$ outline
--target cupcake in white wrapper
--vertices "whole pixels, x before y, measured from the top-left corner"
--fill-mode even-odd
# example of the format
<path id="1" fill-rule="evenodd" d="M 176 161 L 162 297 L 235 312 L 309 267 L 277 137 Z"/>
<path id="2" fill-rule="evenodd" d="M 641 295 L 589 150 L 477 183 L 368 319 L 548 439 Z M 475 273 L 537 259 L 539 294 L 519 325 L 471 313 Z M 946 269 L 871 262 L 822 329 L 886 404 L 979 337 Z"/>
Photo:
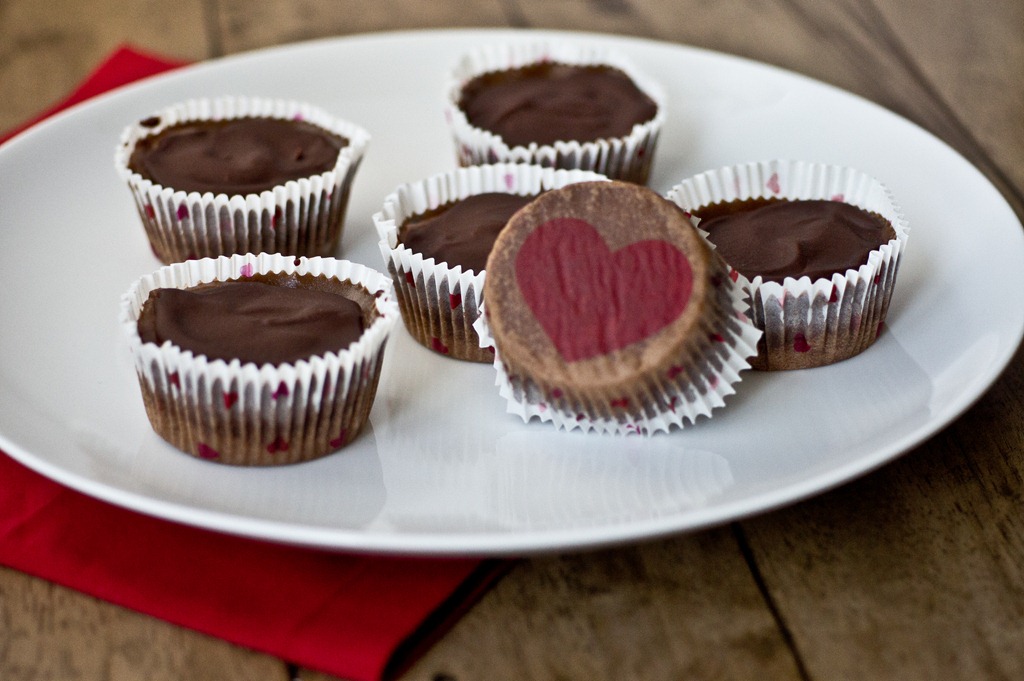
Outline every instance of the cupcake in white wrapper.
<path id="1" fill-rule="evenodd" d="M 459 165 L 466 166 L 503 162 L 528 163 L 557 168 L 591 170 L 610 178 L 645 184 L 649 176 L 658 138 L 666 117 L 666 98 L 660 85 L 642 73 L 626 58 L 615 51 L 561 42 L 532 41 L 484 46 L 463 56 L 452 69 L 447 92 L 446 120 L 454 137 Z M 649 118 L 637 122 L 627 131 L 585 139 L 574 129 L 554 140 L 522 139 L 506 140 L 502 135 L 471 123 L 460 104 L 466 84 L 478 77 L 552 64 L 587 67 L 606 67 L 625 74 L 640 91 L 640 98 L 654 104 L 654 113 Z M 622 104 L 597 101 L 590 93 L 572 104 L 563 102 L 550 121 L 571 126 L 574 111 L 592 119 L 607 119 L 611 113 L 627 109 Z M 517 108 L 535 110 L 542 108 L 534 103 Z"/>
<path id="2" fill-rule="evenodd" d="M 236 465 L 276 465 L 311 460 L 328 454 L 352 442 L 366 422 L 375 397 L 386 341 L 399 315 L 390 280 L 380 272 L 344 260 L 284 257 L 278 254 L 248 254 L 175 263 L 138 279 L 121 298 L 121 320 L 135 363 L 147 415 L 156 433 L 175 447 L 196 457 Z M 171 342 L 142 342 L 138 321 L 151 291 L 158 289 L 191 289 L 203 285 L 278 274 L 295 275 L 299 288 L 317 287 L 358 302 L 364 325 L 360 336 L 347 347 L 325 352 L 292 362 L 260 363 L 208 358 Z"/>
<path id="3" fill-rule="evenodd" d="M 889 189 L 877 180 L 853 168 L 799 161 L 774 160 L 741 164 L 706 172 L 680 182 L 668 192 L 668 198 L 686 211 L 696 214 L 711 205 L 770 200 L 820 200 L 842 202 L 884 218 L 891 226 L 892 234 L 867 255 L 865 263 L 823 276 L 786 277 L 779 282 L 760 275 L 747 276 L 730 267 L 730 275 L 748 292 L 749 316 L 764 333 L 753 367 L 766 371 L 819 367 L 853 357 L 869 347 L 882 331 L 908 235 L 908 224 Z"/>
<path id="4" fill-rule="evenodd" d="M 191 100 L 170 106 L 125 128 L 115 154 L 115 168 L 130 189 L 153 252 L 164 263 L 243 253 L 275 252 L 303 256 L 332 256 L 341 239 L 352 184 L 371 137 L 365 129 L 308 104 L 294 101 L 238 97 Z M 262 188 L 241 189 L 225 185 L 225 192 L 211 176 L 202 178 L 202 190 L 162 184 L 131 164 L 136 145 L 173 127 L 186 124 L 240 120 L 245 119 L 270 119 L 289 121 L 342 139 L 340 150 L 331 149 L 323 170 L 281 181 L 252 182 Z M 247 149 L 245 144 L 230 151 L 230 158 L 245 160 L 232 173 L 258 173 L 271 162 L 298 164 L 302 153 L 290 148 L 283 150 L 252 144 Z M 228 154 L 215 149 L 209 152 L 226 168 Z"/>
<path id="5" fill-rule="evenodd" d="M 535 418 L 562 428 L 613 434 L 651 434 L 687 425 L 725 405 L 754 353 L 761 334 L 745 315 L 744 291 L 728 277 L 727 267 L 674 205 L 646 188 L 618 181 L 577 183 L 546 193 L 511 218 L 488 259 L 482 312 L 475 325 L 482 346 L 495 347 L 496 383 L 511 412 L 528 421 Z"/>
<path id="6" fill-rule="evenodd" d="M 380 247 L 386 268 L 392 277 L 405 326 L 420 344 L 442 355 L 465 360 L 492 363 L 494 355 L 490 347 L 481 347 L 473 325 L 479 313 L 485 272 L 482 268 L 473 269 L 425 255 L 400 241 L 402 226 L 410 220 L 452 206 L 470 197 L 488 194 L 506 194 L 532 198 L 545 191 L 575 182 L 601 180 L 603 176 L 588 171 L 560 170 L 525 164 L 496 164 L 461 168 L 416 182 L 401 185 L 385 198 L 382 210 L 372 216 L 380 238 Z M 479 249 L 485 261 L 493 235 L 466 224 L 464 233 L 477 232 L 478 242 L 486 251 Z M 459 239 L 447 237 L 449 243 Z"/>

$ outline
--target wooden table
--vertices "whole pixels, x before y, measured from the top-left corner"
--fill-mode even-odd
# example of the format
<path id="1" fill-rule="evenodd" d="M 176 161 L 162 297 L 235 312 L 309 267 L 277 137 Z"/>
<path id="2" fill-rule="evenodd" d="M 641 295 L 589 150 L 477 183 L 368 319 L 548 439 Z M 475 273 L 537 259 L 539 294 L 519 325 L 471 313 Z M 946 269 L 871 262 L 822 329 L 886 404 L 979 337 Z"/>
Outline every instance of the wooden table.
<path id="1" fill-rule="evenodd" d="M 416 680 L 526 679 L 1024 679 L 1024 365 L 1019 351 L 1008 370 L 976 405 L 944 431 L 894 463 L 834 491 L 781 510 L 713 529 L 598 552 L 540 557 L 522 561 L 404 676 Z M 197 60 L 298 40 L 388 29 L 454 26 L 505 26 L 577 29 L 651 37 L 739 54 L 797 71 L 863 95 L 931 130 L 979 167 L 1024 217 L 1024 3 L 1016 0 L 926 2 L 922 0 L 721 0 L 475 0 L 420 2 L 409 0 L 180 0 L 170 3 L 99 0 L 3 0 L 0 4 L 0 130 L 13 125 L 59 99 L 109 51 L 124 40 L 168 56 Z M 8 570 L 0 569 L 0 678 L 9 681 L 45 679 L 317 680 L 325 677 Z"/>

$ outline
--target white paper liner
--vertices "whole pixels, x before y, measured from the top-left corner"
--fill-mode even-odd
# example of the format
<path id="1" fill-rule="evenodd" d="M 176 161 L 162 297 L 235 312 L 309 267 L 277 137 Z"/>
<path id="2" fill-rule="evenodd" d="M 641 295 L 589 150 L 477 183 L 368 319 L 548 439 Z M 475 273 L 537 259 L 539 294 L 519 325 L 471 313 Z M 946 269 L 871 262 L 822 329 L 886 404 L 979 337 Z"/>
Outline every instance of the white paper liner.
<path id="1" fill-rule="evenodd" d="M 380 272 L 348 261 L 317 257 L 307 259 L 264 253 L 195 260 L 166 266 L 137 280 L 121 298 L 121 322 L 128 340 L 151 422 L 162 437 L 193 456 L 242 465 L 267 465 L 292 463 L 322 456 L 347 444 L 362 428 L 374 398 L 386 341 L 399 315 L 390 280 Z M 185 289 L 207 282 L 237 279 L 270 272 L 319 276 L 352 282 L 373 296 L 377 315 L 359 339 L 344 350 L 290 363 L 259 365 L 197 356 L 168 341 L 160 345 L 141 342 L 137 327 L 138 317 L 150 291 L 159 288 Z"/>
<path id="2" fill-rule="evenodd" d="M 399 229 L 409 218 L 474 195 L 493 192 L 523 195 L 531 195 L 577 182 L 607 180 L 604 176 L 588 171 L 555 169 L 526 164 L 496 164 L 463 168 L 399 186 L 385 198 L 382 210 L 372 215 L 380 240 L 379 244 L 386 268 L 392 278 L 406 328 L 419 343 L 439 354 L 466 360 L 491 363 L 494 355 L 490 348 L 481 346 L 473 325 L 479 313 L 485 274 L 429 259 L 397 242 Z"/>
<path id="3" fill-rule="evenodd" d="M 494 366 L 500 395 L 506 399 L 508 412 L 520 416 L 526 423 L 535 418 L 568 431 L 576 429 L 614 435 L 638 434 L 647 435 L 683 427 L 696 421 L 700 416 L 711 417 L 713 409 L 725 406 L 725 398 L 735 393 L 734 385 L 741 380 L 741 373 L 751 366 L 748 358 L 755 356 L 761 333 L 746 316 L 745 292 L 725 275 L 723 267 L 717 304 L 720 309 L 719 324 L 712 329 L 717 338 L 704 346 L 704 355 L 694 360 L 681 363 L 689 367 L 670 381 L 659 380 L 655 386 L 645 385 L 640 389 L 660 392 L 657 408 L 650 405 L 623 421 L 610 418 L 586 418 L 577 411 L 564 410 L 544 400 L 531 384 L 513 385 L 502 361 L 500 347 L 492 336 L 486 317 L 486 301 L 481 306 L 481 312 L 474 326 L 479 336 L 481 345 L 495 348 Z"/>
<path id="4" fill-rule="evenodd" d="M 483 46 L 462 56 L 450 72 L 445 117 L 455 141 L 458 161 L 463 166 L 503 162 L 538 164 L 547 167 L 590 170 L 611 178 L 645 184 L 649 176 L 658 137 L 666 119 L 667 98 L 661 86 L 637 69 L 626 57 L 612 50 L 591 46 L 580 46 L 563 42 L 532 41 Z M 575 65 L 607 65 L 617 68 L 627 74 L 639 88 L 654 100 L 658 107 L 655 118 L 635 126 L 626 137 L 583 142 L 566 140 L 549 145 L 508 146 L 499 135 L 471 125 L 458 105 L 461 89 L 468 80 L 485 73 L 513 69 L 544 61 Z"/>
<path id="5" fill-rule="evenodd" d="M 239 97 L 224 97 L 215 99 L 196 99 L 172 105 L 142 120 L 160 120 L 153 127 L 137 122 L 125 128 L 115 154 L 115 166 L 121 178 L 128 184 L 154 253 L 164 263 L 239 253 L 275 252 L 303 256 L 332 255 L 340 241 L 352 183 L 370 139 L 369 133 L 358 125 L 335 117 L 316 107 L 298 101 Z M 350 142 L 341 150 L 335 168 L 321 174 L 288 182 L 257 194 L 233 195 L 181 191 L 155 183 L 130 170 L 127 163 L 138 140 L 158 133 L 169 126 L 190 121 L 235 119 L 244 117 L 261 117 L 306 121 L 346 138 Z"/>
<path id="6" fill-rule="evenodd" d="M 760 353 L 753 366 L 767 370 L 815 367 L 855 356 L 873 343 L 883 327 L 909 231 L 908 223 L 888 188 L 876 179 L 854 168 L 804 161 L 772 160 L 746 163 L 705 172 L 680 182 L 668 192 L 667 198 L 689 212 L 710 204 L 755 198 L 822 199 L 841 201 L 883 216 L 892 224 L 896 237 L 869 254 L 868 261 L 860 267 L 815 280 L 787 278 L 782 283 L 765 281 L 759 276 L 749 279 L 730 267 L 730 274 L 749 294 L 749 316 L 764 333 Z"/>

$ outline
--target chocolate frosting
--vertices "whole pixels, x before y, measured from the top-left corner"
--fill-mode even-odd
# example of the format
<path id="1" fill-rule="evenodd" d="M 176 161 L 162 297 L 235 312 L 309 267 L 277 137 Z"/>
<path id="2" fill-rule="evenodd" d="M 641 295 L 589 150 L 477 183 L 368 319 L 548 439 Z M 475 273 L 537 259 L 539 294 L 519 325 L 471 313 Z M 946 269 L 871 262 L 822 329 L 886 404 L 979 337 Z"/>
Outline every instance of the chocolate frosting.
<path id="1" fill-rule="evenodd" d="M 760 274 L 765 281 L 781 282 L 787 277 L 827 278 L 867 262 L 868 254 L 896 236 L 892 225 L 882 216 L 839 201 L 813 200 L 754 199 L 716 204 L 693 211 L 701 220 L 699 227 L 707 232 L 718 252 L 731 266 L 750 279 Z"/>
<path id="2" fill-rule="evenodd" d="M 345 138 L 304 121 L 267 118 L 244 118 L 232 120 L 187 122 L 171 126 L 156 134 L 138 141 L 129 160 L 129 168 L 163 186 L 188 192 L 238 194 L 258 193 L 291 180 L 317 175 L 335 168 L 340 150 L 349 143 Z"/>
<path id="3" fill-rule="evenodd" d="M 160 344 L 167 341 L 210 359 L 274 364 L 289 363 L 345 349 L 360 337 L 364 328 L 363 312 L 359 304 L 338 292 L 329 291 L 311 275 L 270 274 L 245 279 L 206 284 L 185 290 L 166 288 L 152 291 L 141 312 L 137 327 L 142 341 Z"/>
<path id="4" fill-rule="evenodd" d="M 399 230 L 399 241 L 411 250 L 439 263 L 444 262 L 450 267 L 461 266 L 464 271 L 471 270 L 478 273 L 484 270 L 488 256 L 499 233 L 513 214 L 537 197 L 502 193 L 486 193 L 467 197 L 414 217 L 406 221 Z"/>
<path id="5" fill-rule="evenodd" d="M 625 72 L 606 66 L 580 66 L 546 62 L 509 70 L 487 73 L 472 79 L 463 87 L 459 105 L 471 124 L 500 135 L 509 146 L 526 146 L 531 143 L 552 144 L 556 141 L 590 141 L 629 135 L 634 125 L 651 120 L 657 114 L 657 104 L 637 87 Z"/>

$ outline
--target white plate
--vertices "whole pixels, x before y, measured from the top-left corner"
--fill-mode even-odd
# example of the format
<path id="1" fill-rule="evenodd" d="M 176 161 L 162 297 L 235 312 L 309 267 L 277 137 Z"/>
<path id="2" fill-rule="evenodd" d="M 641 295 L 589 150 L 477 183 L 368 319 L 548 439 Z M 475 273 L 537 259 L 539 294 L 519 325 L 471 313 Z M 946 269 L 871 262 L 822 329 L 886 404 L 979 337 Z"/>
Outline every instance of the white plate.
<path id="1" fill-rule="evenodd" d="M 913 229 L 885 334 L 865 354 L 834 366 L 792 373 L 748 374 L 725 409 L 681 432 L 648 438 L 569 434 L 507 415 L 490 367 L 447 360 L 416 345 L 401 327 L 389 346 L 382 383 L 367 432 L 341 453 L 313 463 L 275 469 L 239 469 L 193 460 L 165 445 L 150 430 L 117 318 L 118 297 L 136 277 L 156 268 L 130 199 L 113 171 L 112 154 L 123 124 L 189 97 L 246 94 L 304 99 L 368 127 L 374 138 L 355 184 L 341 255 L 381 268 L 370 216 L 395 185 L 452 168 L 455 156 L 442 116 L 443 74 L 459 53 L 481 43 L 527 37 L 524 32 L 468 30 L 371 35 L 294 45 L 206 63 L 123 89 L 66 112 L 0 148 L 0 250 L 4 270 L 0 298 L 0 448 L 41 473 L 88 494 L 149 514 L 217 530 L 283 542 L 360 551 L 438 554 L 506 554 L 588 547 L 667 534 L 727 521 L 807 497 L 884 464 L 945 426 L 978 398 L 1008 363 L 1024 329 L 1024 235 L 1009 206 L 977 170 L 940 141 L 902 118 L 842 91 L 778 69 L 711 52 L 637 39 L 575 34 L 555 35 L 617 47 L 666 86 L 671 108 L 650 185 L 662 192 L 687 175 L 741 161 L 783 157 L 843 164 L 864 170 L 891 186 Z"/>

